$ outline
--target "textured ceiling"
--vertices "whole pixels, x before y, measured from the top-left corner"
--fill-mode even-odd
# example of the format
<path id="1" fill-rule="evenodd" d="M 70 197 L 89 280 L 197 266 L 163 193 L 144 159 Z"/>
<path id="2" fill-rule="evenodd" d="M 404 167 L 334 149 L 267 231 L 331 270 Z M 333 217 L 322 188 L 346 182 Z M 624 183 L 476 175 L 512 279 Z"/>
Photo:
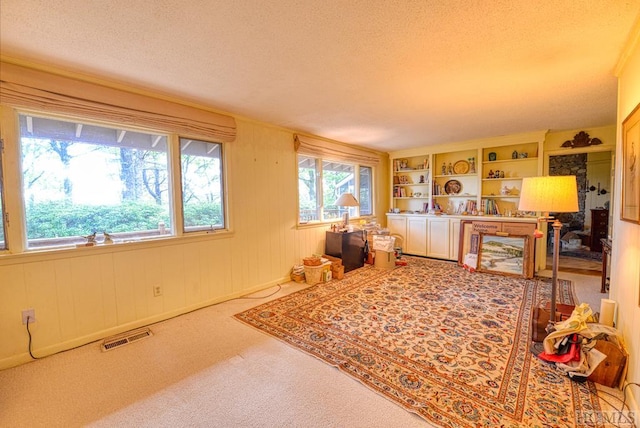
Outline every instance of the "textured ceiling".
<path id="1" fill-rule="evenodd" d="M 545 129 L 566 130 L 615 124 L 616 115 L 616 80 L 612 72 L 640 10 L 640 0 L 565 1 L 561 0 L 344 0 L 199 0 L 2 0 L 0 7 L 0 53 L 5 57 L 37 62 L 158 91 L 246 117 L 329 138 L 386 151 Z"/>

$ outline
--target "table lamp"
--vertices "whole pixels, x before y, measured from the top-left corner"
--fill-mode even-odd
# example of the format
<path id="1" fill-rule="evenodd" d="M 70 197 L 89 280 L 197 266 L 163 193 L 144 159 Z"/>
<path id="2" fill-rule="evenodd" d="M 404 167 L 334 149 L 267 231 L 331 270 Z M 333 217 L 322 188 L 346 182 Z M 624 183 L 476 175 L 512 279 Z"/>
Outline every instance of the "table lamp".
<path id="1" fill-rule="evenodd" d="M 338 199 L 335 203 L 336 206 L 340 206 L 345 207 L 359 206 L 359 203 L 352 193 L 343 193 Z M 349 207 L 346 211 L 343 215 L 344 226 L 347 227 L 349 223 Z"/>
<path id="2" fill-rule="evenodd" d="M 523 178 L 518 210 L 523 211 L 536 211 L 543 212 L 542 221 L 550 221 L 554 217 L 549 217 L 548 213 L 578 212 L 579 208 L 578 203 L 576 176 L 544 176 Z M 547 332 L 552 332 L 556 317 L 556 296 L 560 233 L 563 224 L 556 217 L 552 225 L 554 230 L 553 245 L 553 256 L 550 313 L 550 317 Z"/>

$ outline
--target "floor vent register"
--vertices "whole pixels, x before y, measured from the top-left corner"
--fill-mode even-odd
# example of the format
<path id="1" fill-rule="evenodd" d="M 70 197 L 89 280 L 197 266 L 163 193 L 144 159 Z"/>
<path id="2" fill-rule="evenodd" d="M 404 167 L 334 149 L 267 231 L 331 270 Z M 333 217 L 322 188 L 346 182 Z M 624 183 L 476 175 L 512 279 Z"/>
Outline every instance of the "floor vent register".
<path id="1" fill-rule="evenodd" d="M 103 352 L 118 348 L 133 342 L 152 336 L 152 331 L 148 328 L 144 328 L 126 332 L 121 334 L 109 337 L 104 340 L 101 346 Z"/>

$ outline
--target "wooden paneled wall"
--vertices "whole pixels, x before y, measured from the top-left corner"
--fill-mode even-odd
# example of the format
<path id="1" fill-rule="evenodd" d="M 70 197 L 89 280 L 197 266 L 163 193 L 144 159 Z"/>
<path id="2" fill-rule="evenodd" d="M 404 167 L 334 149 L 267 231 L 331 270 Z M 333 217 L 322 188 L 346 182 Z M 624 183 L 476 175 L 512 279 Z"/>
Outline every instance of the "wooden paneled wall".
<path id="1" fill-rule="evenodd" d="M 35 308 L 36 321 L 31 327 L 34 354 L 42 356 L 100 339 L 107 336 L 171 317 L 191 310 L 259 290 L 287 280 L 291 267 L 305 256 L 323 251 L 326 225 L 309 228 L 297 228 L 297 168 L 292 132 L 238 119 L 238 136 L 235 142 L 225 145 L 232 234 L 192 238 L 170 239 L 163 242 L 126 244 L 56 252 L 42 255 L 6 256 L 0 259 L 0 369 L 29 361 L 27 332 L 21 321 L 21 310 Z M 376 184 L 386 192 L 384 185 L 388 177 L 383 165 Z M 381 199 L 377 207 L 381 217 L 388 201 Z M 156 284 L 162 288 L 162 296 L 154 297 L 153 288 Z"/>

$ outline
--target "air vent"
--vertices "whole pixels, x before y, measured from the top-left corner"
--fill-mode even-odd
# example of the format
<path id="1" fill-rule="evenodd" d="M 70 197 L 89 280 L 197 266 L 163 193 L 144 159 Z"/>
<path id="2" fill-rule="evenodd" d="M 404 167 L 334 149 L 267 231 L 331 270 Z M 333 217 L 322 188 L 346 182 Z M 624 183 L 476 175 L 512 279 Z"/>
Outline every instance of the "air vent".
<path id="1" fill-rule="evenodd" d="M 148 337 L 152 335 L 151 329 L 147 328 L 142 329 L 134 330 L 104 339 L 101 348 L 103 352 L 111 350 L 128 344 Z"/>

